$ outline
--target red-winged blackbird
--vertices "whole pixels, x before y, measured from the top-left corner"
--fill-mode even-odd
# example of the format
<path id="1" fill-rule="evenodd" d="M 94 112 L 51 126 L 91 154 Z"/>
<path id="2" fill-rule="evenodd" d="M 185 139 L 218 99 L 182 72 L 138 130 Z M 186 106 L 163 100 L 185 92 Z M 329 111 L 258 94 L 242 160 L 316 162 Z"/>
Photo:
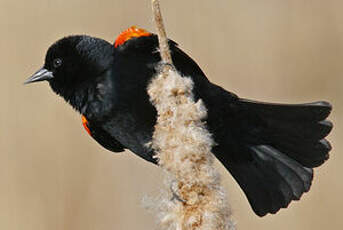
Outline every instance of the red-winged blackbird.
<path id="1" fill-rule="evenodd" d="M 303 104 L 278 104 L 264 103 L 243 99 L 210 82 L 196 63 L 178 47 L 175 42 L 169 41 L 173 61 L 176 68 L 182 75 L 191 77 L 194 82 L 194 100 L 202 99 L 208 109 L 207 126 L 217 144 L 212 150 L 215 155 L 234 177 L 247 196 L 251 206 L 257 215 L 263 216 L 269 213 L 275 213 L 281 208 L 286 208 L 291 201 L 300 199 L 301 195 L 310 189 L 313 176 L 313 168 L 322 165 L 328 158 L 328 153 L 331 149 L 329 142 L 324 139 L 332 129 L 332 123 L 326 119 L 331 111 L 331 105 L 325 101 Z M 53 44 L 47 51 L 44 67 L 34 74 L 26 83 L 47 80 L 54 92 L 61 96 L 82 115 L 83 124 L 90 135 L 105 148 L 114 152 L 121 152 L 126 148 L 148 161 L 155 163 L 154 152 L 145 144 L 151 141 L 156 119 L 156 110 L 150 102 L 147 93 L 147 86 L 156 72 L 156 68 L 161 60 L 158 51 L 158 37 L 144 30 L 131 27 L 120 35 L 114 45 L 101 39 L 83 35 L 65 37 Z"/>

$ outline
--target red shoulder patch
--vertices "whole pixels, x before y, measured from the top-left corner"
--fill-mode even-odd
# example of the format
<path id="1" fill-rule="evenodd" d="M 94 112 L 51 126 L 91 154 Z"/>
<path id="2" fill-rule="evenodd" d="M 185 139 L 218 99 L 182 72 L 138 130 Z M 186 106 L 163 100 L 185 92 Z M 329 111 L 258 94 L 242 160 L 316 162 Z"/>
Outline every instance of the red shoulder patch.
<path id="1" fill-rule="evenodd" d="M 151 36 L 152 34 L 149 32 L 143 29 L 133 26 L 129 28 L 121 33 L 117 38 L 114 45 L 116 48 L 121 45 L 125 43 L 128 40 L 135 37 Z"/>
<path id="2" fill-rule="evenodd" d="M 85 116 L 82 115 L 82 122 L 83 126 L 89 135 L 91 135 L 91 134 L 90 130 L 88 126 L 88 122 Z"/>

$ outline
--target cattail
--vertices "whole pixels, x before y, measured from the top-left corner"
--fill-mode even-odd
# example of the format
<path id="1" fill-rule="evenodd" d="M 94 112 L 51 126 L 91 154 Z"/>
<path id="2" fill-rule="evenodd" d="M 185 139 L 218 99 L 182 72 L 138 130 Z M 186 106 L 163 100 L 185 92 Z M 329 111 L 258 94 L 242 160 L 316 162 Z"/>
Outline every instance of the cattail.
<path id="1" fill-rule="evenodd" d="M 203 121 L 207 115 L 207 111 L 201 99 L 196 102 L 192 93 L 193 85 L 192 79 L 186 76 L 180 76 L 173 66 L 160 12 L 158 0 L 152 0 L 153 10 L 158 32 L 162 61 L 158 69 L 158 73 L 147 88 L 150 99 L 157 111 L 158 115 L 152 141 L 152 148 L 155 150 L 159 165 L 167 172 L 168 195 L 159 200 L 158 205 L 160 225 L 161 229 L 176 230 L 222 230 L 235 229 L 231 219 L 231 211 L 221 184 L 220 177 L 213 164 L 215 156 L 210 152 L 214 142 Z"/>

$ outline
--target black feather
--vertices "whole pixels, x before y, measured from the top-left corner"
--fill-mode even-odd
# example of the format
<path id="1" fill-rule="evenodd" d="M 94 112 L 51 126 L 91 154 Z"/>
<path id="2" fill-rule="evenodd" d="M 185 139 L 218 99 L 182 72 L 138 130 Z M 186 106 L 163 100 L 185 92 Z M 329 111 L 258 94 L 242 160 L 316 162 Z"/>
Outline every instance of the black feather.
<path id="1" fill-rule="evenodd" d="M 313 173 L 312 168 L 320 165 L 328 159 L 328 153 L 331 149 L 329 142 L 324 139 L 332 129 L 332 123 L 326 120 L 332 106 L 326 102 L 320 102 L 305 104 L 290 105 L 262 103 L 243 99 L 239 99 L 234 105 L 228 105 L 231 109 L 227 119 L 229 129 L 220 133 L 218 146 L 214 148 L 214 152 L 218 158 L 231 173 L 240 185 L 257 215 L 262 216 L 268 213 L 274 213 L 280 209 L 287 207 L 291 201 L 300 199 L 301 195 L 310 189 Z M 234 114 L 239 114 L 238 119 Z"/>
<path id="2" fill-rule="evenodd" d="M 215 155 L 230 172 L 244 191 L 254 211 L 260 216 L 276 212 L 281 208 L 287 207 L 292 200 L 297 200 L 310 189 L 313 173 L 312 168 L 323 164 L 328 158 L 331 147 L 328 141 L 324 139 L 332 130 L 332 123 L 326 119 L 331 112 L 331 105 L 326 102 L 318 102 L 303 104 L 277 104 L 260 102 L 243 99 L 210 82 L 196 63 L 178 47 L 175 42 L 169 41 L 174 66 L 182 75 L 192 78 L 194 85 L 193 91 L 195 100 L 202 99 L 208 110 L 208 117 L 204 120 L 216 143 L 212 150 Z M 85 36 L 73 36 L 61 39 L 49 48 L 44 66 L 46 72 L 53 74 L 49 79 L 50 87 L 87 118 L 92 137 L 104 147 L 115 152 L 128 148 L 137 155 L 150 162 L 156 163 L 153 150 L 146 144 L 151 141 L 156 120 L 156 111 L 150 102 L 146 88 L 155 74 L 161 60 L 158 50 L 158 40 L 156 35 L 129 39 L 117 48 L 104 40 Z M 57 57 L 63 64 L 57 68 L 52 64 Z"/>

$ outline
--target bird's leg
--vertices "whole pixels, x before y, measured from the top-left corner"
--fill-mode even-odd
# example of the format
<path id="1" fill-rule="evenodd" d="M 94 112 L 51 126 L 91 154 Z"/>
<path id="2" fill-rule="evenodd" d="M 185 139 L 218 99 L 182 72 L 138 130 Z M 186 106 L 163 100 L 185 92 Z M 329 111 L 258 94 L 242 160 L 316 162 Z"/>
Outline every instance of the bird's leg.
<path id="1" fill-rule="evenodd" d="M 176 190 L 175 185 L 177 185 L 177 181 L 175 180 L 173 180 L 170 185 L 170 189 L 172 193 L 172 196 L 171 201 L 175 201 L 174 200 L 184 203 L 186 203 L 186 201 L 180 198 L 179 193 L 178 195 L 176 191 L 177 189 Z"/>

